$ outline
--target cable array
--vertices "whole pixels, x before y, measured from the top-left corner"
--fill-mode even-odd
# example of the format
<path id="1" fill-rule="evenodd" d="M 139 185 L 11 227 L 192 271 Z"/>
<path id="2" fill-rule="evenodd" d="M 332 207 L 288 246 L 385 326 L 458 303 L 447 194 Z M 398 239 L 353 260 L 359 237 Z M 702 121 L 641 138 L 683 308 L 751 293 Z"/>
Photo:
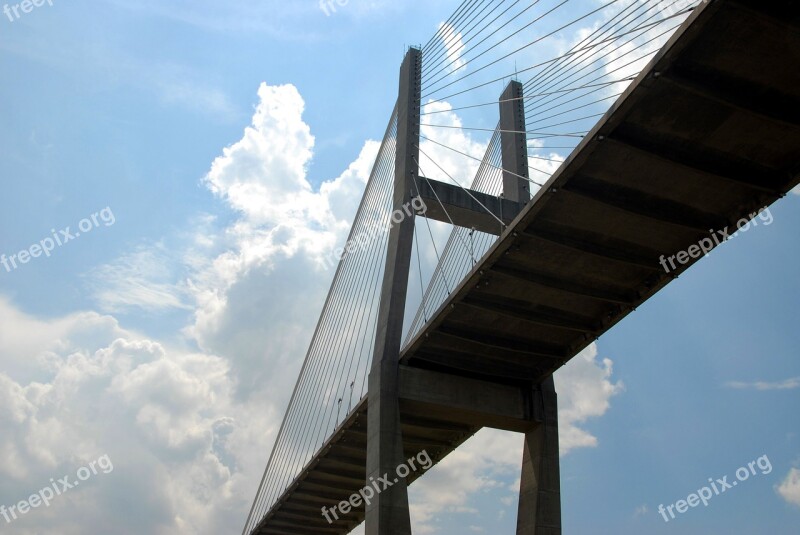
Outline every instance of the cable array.
<path id="1" fill-rule="evenodd" d="M 423 51 L 422 88 L 425 124 L 433 129 L 458 128 L 468 132 L 488 131 L 486 107 L 498 105 L 497 96 L 510 79 L 526 76 L 523 98 L 530 152 L 534 156 L 543 151 L 555 150 L 564 157 L 566 149 L 573 149 L 682 22 L 698 2 L 687 8 L 682 0 L 606 0 L 601 4 L 584 0 L 496 0 L 487 5 L 483 2 L 463 2 L 455 14 L 440 29 Z M 458 111 L 464 122 L 455 127 L 448 123 L 436 124 L 436 117 Z M 563 42 L 576 35 L 570 47 L 564 49 Z M 556 143 L 548 145 L 545 141 L 554 139 Z M 431 141 L 441 141 L 432 134 Z"/>
<path id="2" fill-rule="evenodd" d="M 467 163 L 480 162 L 470 189 L 501 196 L 504 172 L 528 181 L 535 193 L 633 80 L 695 6 L 677 10 L 684 2 L 676 0 L 668 4 L 660 0 L 606 0 L 603 4 L 574 0 L 529 0 L 525 2 L 502 0 L 491 2 L 465 2 L 423 49 L 422 89 L 423 99 L 420 173 L 436 171 L 453 180 L 437 159 L 460 156 Z M 409 343 L 444 302 L 452 289 L 464 278 L 496 240 L 497 236 L 454 226 L 433 270 L 426 289 L 421 291 L 420 304 L 406 331 L 405 343 Z M 500 93 L 510 80 L 522 74 L 527 76 L 521 98 L 522 102 L 525 116 L 525 130 L 504 132 L 524 134 L 528 144 L 530 178 L 502 168 L 500 125 L 483 126 L 488 117 L 496 121 Z M 482 132 L 491 133 L 483 158 L 445 141 L 449 131 L 462 131 L 472 139 Z M 569 34 L 579 36 L 566 48 L 554 45 Z M 589 31 L 576 32 L 581 27 L 589 27 Z"/>
<path id="3" fill-rule="evenodd" d="M 452 286 L 451 281 L 461 281 L 477 261 L 496 240 L 497 236 L 460 227 L 453 227 L 439 260 L 432 274 L 417 311 L 406 333 L 405 342 L 409 342 L 421 329 L 428 320 L 450 294 Z M 498 128 L 490 140 L 475 177 L 470 186 L 471 190 L 494 195 L 502 194 L 501 135 Z M 425 176 L 426 166 L 436 163 L 421 152 L 425 166 L 420 163 L 420 174 Z"/>
<path id="4" fill-rule="evenodd" d="M 366 380 L 372 360 L 382 279 L 385 265 L 394 183 L 397 124 L 397 111 L 395 107 L 352 226 L 346 249 L 339 262 L 332 284 L 264 474 L 244 530 L 245 535 L 253 530 L 335 429 L 351 412 L 366 393 Z"/>

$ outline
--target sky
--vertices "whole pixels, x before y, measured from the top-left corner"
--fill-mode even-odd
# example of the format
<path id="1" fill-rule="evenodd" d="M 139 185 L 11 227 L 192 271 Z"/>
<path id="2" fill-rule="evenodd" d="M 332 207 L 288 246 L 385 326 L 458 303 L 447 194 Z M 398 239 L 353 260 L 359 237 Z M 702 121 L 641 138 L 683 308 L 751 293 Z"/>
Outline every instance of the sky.
<path id="1" fill-rule="evenodd" d="M 53 0 L 15 16 L 0 13 L 0 253 L 19 262 L 0 269 L 0 506 L 17 507 L 16 518 L 0 516 L 1 533 L 240 534 L 334 272 L 321 263 L 346 237 L 396 99 L 398 67 L 408 46 L 426 43 L 459 2 L 359 0 L 329 4 L 327 14 L 316 1 L 98 0 L 94 2 Z M 770 207 L 771 220 L 725 243 L 598 340 L 555 375 L 559 396 L 563 527 L 567 534 L 793 534 L 800 523 L 800 364 L 798 354 L 800 192 L 796 190 Z M 513 533 L 522 436 L 485 429 L 412 485 L 410 493 L 415 534 Z M 746 480 L 666 522 L 657 508 L 669 506 L 725 476 L 730 483 L 749 462 L 754 466 Z M 458 131 L 446 138 L 450 144 L 478 154 L 487 136 Z M 29 497 L 55 485 L 60 492 L 42 505 Z M 458 124 L 461 116 L 445 107 L 442 121 Z M 561 36 L 568 42 L 587 31 L 578 26 Z M 81 485 L 67 489 L 55 482 L 67 476 Z M 464 164 L 439 154 L 449 170 Z"/>

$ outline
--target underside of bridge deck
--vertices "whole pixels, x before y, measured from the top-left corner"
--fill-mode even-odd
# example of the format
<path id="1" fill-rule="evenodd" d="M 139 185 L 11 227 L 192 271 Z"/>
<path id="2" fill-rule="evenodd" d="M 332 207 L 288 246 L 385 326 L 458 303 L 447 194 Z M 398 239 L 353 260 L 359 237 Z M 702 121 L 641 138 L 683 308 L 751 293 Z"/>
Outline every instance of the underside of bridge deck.
<path id="1" fill-rule="evenodd" d="M 536 381 L 547 376 L 702 257 L 699 244 L 716 246 L 725 228 L 732 235 L 741 219 L 748 220 L 797 185 L 800 171 L 800 26 L 796 2 L 715 1 L 696 11 L 515 220 L 484 258 L 402 353 L 403 364 L 473 377 L 507 382 Z"/>
<path id="2" fill-rule="evenodd" d="M 329 513 L 330 524 L 322 514 L 322 508 L 331 509 L 367 485 L 366 474 L 367 436 L 367 402 L 365 398 L 322 448 L 316 457 L 303 471 L 265 519 L 257 533 L 312 535 L 322 533 L 348 533 L 364 520 L 365 508 L 363 503 L 346 514 L 337 513 L 338 519 Z M 443 458 L 476 432 L 481 427 L 446 419 L 441 419 L 419 414 L 418 405 L 401 409 L 401 416 L 405 458 L 417 457 L 423 451 L 427 453 L 434 464 Z M 419 469 L 410 472 L 407 478 L 409 484 L 423 474 L 423 470 Z"/>

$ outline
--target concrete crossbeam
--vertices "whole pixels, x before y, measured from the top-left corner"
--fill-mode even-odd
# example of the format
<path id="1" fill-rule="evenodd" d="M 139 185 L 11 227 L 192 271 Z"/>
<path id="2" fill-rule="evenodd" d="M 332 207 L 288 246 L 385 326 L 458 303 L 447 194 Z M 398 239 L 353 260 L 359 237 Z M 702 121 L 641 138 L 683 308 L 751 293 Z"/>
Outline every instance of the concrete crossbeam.
<path id="1" fill-rule="evenodd" d="M 427 178 L 419 177 L 417 181 L 417 191 L 426 205 L 425 217 L 436 220 L 494 235 L 500 235 L 505 226 L 509 225 L 525 205 L 520 203 Z"/>
<path id="2" fill-rule="evenodd" d="M 418 414 L 424 414 L 434 418 L 475 426 L 488 427 L 518 432 L 530 431 L 534 425 L 531 396 L 524 388 L 462 377 L 455 375 L 406 366 L 400 366 L 399 377 L 399 396 L 404 410 Z"/>

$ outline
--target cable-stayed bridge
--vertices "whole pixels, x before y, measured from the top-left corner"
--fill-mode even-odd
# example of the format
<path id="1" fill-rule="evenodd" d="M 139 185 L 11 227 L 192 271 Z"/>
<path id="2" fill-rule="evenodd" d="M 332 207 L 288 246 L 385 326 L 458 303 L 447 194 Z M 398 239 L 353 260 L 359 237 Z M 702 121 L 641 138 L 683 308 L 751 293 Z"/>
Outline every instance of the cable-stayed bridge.
<path id="1" fill-rule="evenodd" d="M 465 0 L 424 47 L 410 49 L 401 64 L 398 97 L 348 239 L 243 534 L 346 534 L 365 520 L 367 535 L 411 534 L 407 488 L 420 472 L 389 480 L 370 500 L 341 508 L 335 518 L 320 513 L 342 503 L 423 451 L 436 464 L 484 426 L 525 433 L 517 534 L 561 534 L 557 409 L 552 373 L 721 242 L 719 238 L 745 224 L 800 183 L 800 3 L 792 1 L 716 0 L 704 1 Z M 436 265 L 426 277 L 424 266 L 432 255 Z"/>

